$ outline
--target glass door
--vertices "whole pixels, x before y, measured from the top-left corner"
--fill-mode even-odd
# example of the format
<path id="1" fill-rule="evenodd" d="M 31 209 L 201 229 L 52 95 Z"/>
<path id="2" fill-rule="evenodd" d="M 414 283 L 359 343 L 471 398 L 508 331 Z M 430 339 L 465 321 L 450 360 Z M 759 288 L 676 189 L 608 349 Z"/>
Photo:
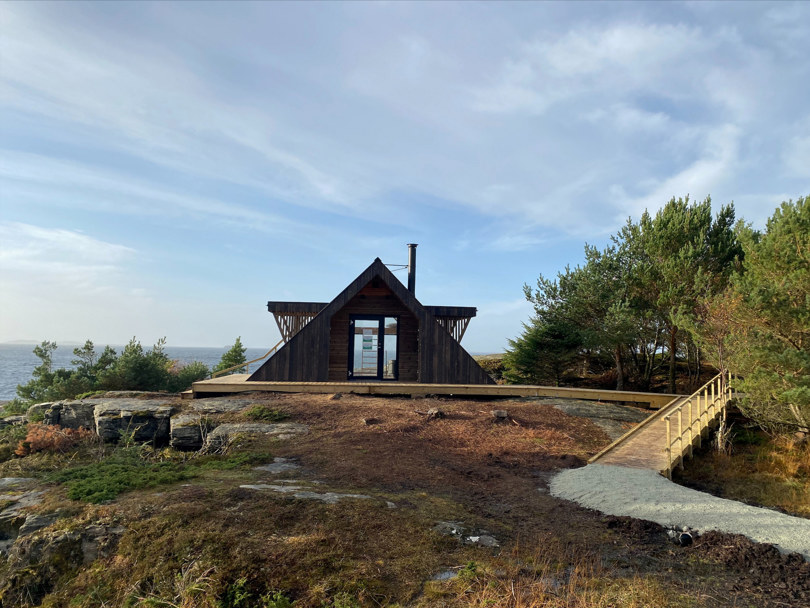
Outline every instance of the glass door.
<path id="1" fill-rule="evenodd" d="M 350 320 L 350 329 L 348 379 L 359 379 L 396 380 L 398 376 L 398 321 L 397 317 L 371 316 L 352 316 Z"/>

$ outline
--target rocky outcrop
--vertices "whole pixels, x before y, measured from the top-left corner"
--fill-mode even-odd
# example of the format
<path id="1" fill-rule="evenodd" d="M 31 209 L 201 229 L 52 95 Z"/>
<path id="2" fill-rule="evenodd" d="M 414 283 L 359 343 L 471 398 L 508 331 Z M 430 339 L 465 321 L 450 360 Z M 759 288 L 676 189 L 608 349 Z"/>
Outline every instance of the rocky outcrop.
<path id="1" fill-rule="evenodd" d="M 12 425 L 23 424 L 27 422 L 26 416 L 22 415 L 10 415 L 0 419 L 0 428 Z"/>
<path id="2" fill-rule="evenodd" d="M 203 445 L 205 438 L 209 431 L 216 425 L 209 418 L 196 414 L 180 414 L 172 417 L 170 421 L 170 439 L 169 443 L 171 447 L 181 450 L 199 450 Z"/>
<path id="3" fill-rule="evenodd" d="M 274 424 L 264 423 L 233 423 L 220 425 L 211 431 L 206 438 L 205 447 L 207 451 L 215 451 L 229 444 L 236 436 L 244 434 L 251 435 L 272 435 L 284 440 L 309 431 L 307 425 L 296 423 L 278 423 Z"/>
<path id="4" fill-rule="evenodd" d="M 38 528 L 36 533 L 20 536 L 9 550 L 7 563 L 0 581 L 0 606 L 19 606 L 38 605 L 47 594 L 52 591 L 57 582 L 95 560 L 112 555 L 124 530 L 121 526 L 94 524 L 81 529 L 57 530 Z"/>
<path id="5" fill-rule="evenodd" d="M 166 405 L 163 400 L 115 399 L 110 401 L 105 401 L 95 404 L 94 415 L 96 431 L 100 438 L 106 442 L 116 442 L 124 435 L 131 435 L 133 440 L 137 442 L 148 442 L 158 446 L 169 444 L 170 436 L 170 419 L 173 409 L 171 405 Z"/>
<path id="6" fill-rule="evenodd" d="M 81 427 L 88 429 L 95 429 L 94 414 L 95 403 L 82 400 L 77 401 L 63 401 L 46 404 L 41 404 L 33 406 L 29 410 L 28 414 L 29 420 L 36 419 L 34 412 L 41 414 L 44 424 L 59 425 L 65 428 L 77 429 Z M 42 405 L 47 405 L 47 408 L 41 408 Z"/>
<path id="7" fill-rule="evenodd" d="M 191 409 L 195 412 L 203 414 L 211 414 L 232 413 L 239 412 L 255 404 L 254 400 L 235 398 L 208 398 L 195 400 L 191 403 Z"/>
<path id="8" fill-rule="evenodd" d="M 254 404 L 254 400 L 244 399 L 216 398 L 201 400 L 190 404 L 190 411 L 171 416 L 176 410 L 166 401 L 174 398 L 137 398 L 132 393 L 108 394 L 90 399 L 41 403 L 30 407 L 27 414 L 27 420 L 74 429 L 82 427 L 92 430 L 105 442 L 118 442 L 123 435 L 131 436 L 132 440 L 139 443 L 148 442 L 158 446 L 169 445 L 180 450 L 197 450 L 207 446 L 215 449 L 229 441 L 229 437 L 239 433 L 252 433 L 276 435 L 285 438 L 307 431 L 305 426 L 290 423 L 276 424 L 227 424 L 208 440 L 208 436 L 218 423 L 209 416 L 238 413 Z"/>

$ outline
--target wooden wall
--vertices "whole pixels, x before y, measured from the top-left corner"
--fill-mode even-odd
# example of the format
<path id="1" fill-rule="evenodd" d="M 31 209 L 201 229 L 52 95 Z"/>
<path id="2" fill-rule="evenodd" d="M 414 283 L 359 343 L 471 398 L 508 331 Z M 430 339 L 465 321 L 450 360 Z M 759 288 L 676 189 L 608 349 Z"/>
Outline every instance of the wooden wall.
<path id="1" fill-rule="evenodd" d="M 328 381 L 347 381 L 347 376 L 350 342 L 349 327 L 350 315 L 379 315 L 399 318 L 398 355 L 399 381 L 418 382 L 418 320 L 393 293 L 380 282 L 378 286 L 373 279 L 370 284 L 374 290 L 373 294 L 365 295 L 363 291 L 351 299 L 344 308 L 334 314 L 331 320 L 330 332 Z"/>
<path id="2" fill-rule="evenodd" d="M 273 381 L 343 381 L 347 379 L 349 314 L 376 314 L 400 317 L 400 346 L 399 381 L 406 382 L 470 384 L 487 384 L 494 383 L 478 364 L 434 318 L 378 258 L 311 321 L 258 369 L 248 380 Z"/>

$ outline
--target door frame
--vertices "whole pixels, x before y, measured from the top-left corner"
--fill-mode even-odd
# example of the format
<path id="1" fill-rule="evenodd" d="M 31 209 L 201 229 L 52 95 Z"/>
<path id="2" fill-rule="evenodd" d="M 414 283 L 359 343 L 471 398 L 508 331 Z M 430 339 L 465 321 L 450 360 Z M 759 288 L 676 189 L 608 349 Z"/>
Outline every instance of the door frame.
<path id="1" fill-rule="evenodd" d="M 399 315 L 358 314 L 350 314 L 349 327 L 349 346 L 347 374 L 349 380 L 363 380 L 396 381 L 398 377 L 399 349 Z M 377 375 L 367 375 L 359 376 L 354 374 L 355 348 L 355 321 L 376 321 L 378 334 L 377 349 Z M 397 324 L 396 339 L 396 362 L 393 372 L 393 378 L 384 378 L 385 331 L 385 318 L 394 318 Z"/>

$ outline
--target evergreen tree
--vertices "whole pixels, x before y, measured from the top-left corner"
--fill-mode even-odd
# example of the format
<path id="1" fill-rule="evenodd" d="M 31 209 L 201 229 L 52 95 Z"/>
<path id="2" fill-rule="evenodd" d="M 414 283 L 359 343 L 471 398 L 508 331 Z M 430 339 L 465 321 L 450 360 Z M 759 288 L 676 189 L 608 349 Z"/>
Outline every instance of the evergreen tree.
<path id="1" fill-rule="evenodd" d="M 556 386 L 560 385 L 564 374 L 574 362 L 582 345 L 582 338 L 577 328 L 561 320 L 542 320 L 536 317 L 528 325 L 524 323 L 524 333 L 516 340 L 509 340 L 510 348 L 504 357 L 504 376 L 509 382 L 528 384 L 543 384 L 552 383 Z"/>
<path id="2" fill-rule="evenodd" d="M 745 414 L 766 426 L 797 429 L 805 433 L 810 432 L 810 196 L 782 204 L 769 220 L 764 235 L 742 226 L 739 232 L 745 253 L 742 272 L 733 277 L 728 297 L 734 306 L 729 316 L 731 349 L 729 365 L 732 372 L 742 377 L 741 391 L 744 395 L 741 407 Z"/>
<path id="3" fill-rule="evenodd" d="M 138 340 L 134 336 L 119 355 L 98 377 L 99 388 L 106 390 L 151 390 L 156 391 L 167 390 L 172 362 L 165 353 L 165 337 L 158 340 L 151 350 L 145 351 Z"/>
<path id="4" fill-rule="evenodd" d="M 224 353 L 219 363 L 213 368 L 212 372 L 215 373 L 246 362 L 245 354 L 247 349 L 242 345 L 240 336 L 236 338 L 233 345 L 228 351 Z M 245 373 L 246 367 L 237 367 L 228 373 Z"/>

